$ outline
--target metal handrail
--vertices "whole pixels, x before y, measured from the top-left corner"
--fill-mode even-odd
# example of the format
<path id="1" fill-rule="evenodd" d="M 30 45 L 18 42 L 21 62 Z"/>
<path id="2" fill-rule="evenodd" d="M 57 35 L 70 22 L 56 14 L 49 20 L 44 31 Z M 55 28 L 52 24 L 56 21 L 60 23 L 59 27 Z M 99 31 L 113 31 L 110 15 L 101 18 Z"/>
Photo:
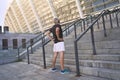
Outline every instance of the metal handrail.
<path id="1" fill-rule="evenodd" d="M 28 46 L 26 48 L 24 48 L 24 50 L 27 50 L 27 48 L 32 47 L 32 45 L 33 45 L 39 41 L 42 40 L 43 37 L 45 37 L 45 35 L 44 36 L 42 36 L 45 32 L 47 32 L 48 30 L 46 30 L 42 33 L 41 31 L 36 37 L 32 38 L 33 39 L 33 44 L 29 44 L 30 43 L 30 40 L 26 42 L 25 42 L 16 49 L 18 49 L 18 56 L 17 57 L 18 57 L 18 59 L 20 59 L 20 50 L 22 48 L 22 45 L 24 45 L 24 44 Z M 71 22 L 65 24 L 64 23 L 62 23 L 62 26 L 70 24 Z M 37 38 L 41 37 L 40 39 L 37 39 Z M 29 45 L 27 45 L 28 43 Z M 41 36 L 42 36 L 42 37 Z M 36 39 L 37 39 L 37 40 Z M 35 41 L 36 40 L 36 41 Z"/>
<path id="2" fill-rule="evenodd" d="M 29 53 L 30 53 L 30 51 L 29 50 L 31 50 L 31 53 L 33 53 L 33 47 L 32 47 L 33 45 L 36 44 L 38 41 L 41 41 L 41 47 L 43 47 L 43 45 L 45 45 L 50 42 L 50 40 L 47 40 L 45 39 L 46 37 L 44 34 L 48 30 L 45 30 L 45 32 L 43 33 L 42 32 L 40 34 L 33 38 L 33 40 L 34 41 L 33 44 L 29 44 L 30 43 L 30 40 L 22 44 L 29 44 L 29 45 L 27 45 L 27 47 L 26 48 L 24 48 L 24 51 L 26 50 L 27 51 L 28 65 L 31 62 L 29 61 Z M 18 56 L 17 56 L 18 57 L 18 61 L 20 59 L 20 56 L 21 56 L 20 53 L 23 55 L 23 53 L 20 52 L 21 47 L 23 50 L 22 45 L 19 46 L 17 50 L 18 50 Z M 71 25 L 73 22 L 66 23 L 66 24 L 62 23 L 62 26 L 68 25 L 68 26 Z M 66 26 L 65 29 L 66 29 Z M 45 41 L 42 41 L 45 40 Z M 35 41 L 35 40 L 37 40 Z M 75 21 L 74 21 L 75 22 Z M 40 38 L 39 38 L 40 37 Z M 39 38 L 39 39 L 38 38 Z M 26 52 L 25 53 L 26 53 Z"/>
<path id="3" fill-rule="evenodd" d="M 44 49 L 45 45 L 46 45 L 51 41 L 48 39 L 46 39 L 46 36 L 44 34 L 43 32 L 41 36 L 43 36 L 31 45 L 27 46 L 26 50 L 27 48 L 27 54 L 28 64 L 30 64 L 30 60 L 29 55 L 30 51 L 29 51 L 30 49 L 32 54 L 33 53 L 33 49 L 32 46 L 39 41 L 41 41 L 41 45 L 43 53 L 43 59 L 44 63 L 43 61 L 44 65 L 44 68 L 46 68 L 46 64 L 45 55 L 45 47 Z M 77 37 L 76 32 L 76 24 L 78 24 L 82 21 L 87 18 L 87 17 L 83 19 L 79 19 L 73 22 L 67 23 L 66 25 L 68 26 L 64 28 L 63 32 L 67 31 L 65 32 L 67 32 L 68 29 L 68 32 L 66 36 L 69 36 L 67 35 L 71 32 L 69 32 L 69 27 L 70 29 L 73 25 L 74 26 L 75 38 Z M 19 52 L 19 47 L 18 50 L 18 60 L 20 58 L 19 55 L 20 55 Z M 65 25 L 64 23 L 63 25 Z M 46 29 L 46 31 L 47 31 L 47 30 Z M 38 37 L 39 37 L 39 36 L 38 35 Z"/>
<path id="4" fill-rule="evenodd" d="M 42 45 L 43 58 L 44 68 L 46 68 L 46 64 L 45 51 L 45 45 L 47 45 L 50 41 L 48 38 L 47 40 L 45 39 L 46 37 L 47 36 L 43 35 L 42 39 L 42 43 L 41 47 Z M 86 19 L 85 17 L 84 19 L 79 19 L 73 22 L 70 22 L 72 23 L 68 25 L 63 31 L 64 32 L 68 30 L 70 29 L 68 28 L 72 28 L 70 27 L 74 26 L 75 37 L 76 39 L 76 28 L 75 24 L 78 24 L 79 22 L 84 20 L 85 19 Z M 28 65 L 30 63 L 29 56 L 29 50 L 28 52 L 29 48 L 30 47 L 27 47 L 27 51 L 28 61 Z M 66 36 L 68 36 L 67 34 Z M 69 32 L 68 31 L 68 33 L 69 33 Z M 32 51 L 32 48 L 31 49 Z"/>
<path id="5" fill-rule="evenodd" d="M 79 61 L 78 52 L 78 48 L 77 43 L 80 39 L 81 38 L 87 33 L 90 28 L 92 33 L 93 31 L 93 25 L 98 21 L 96 20 L 100 19 L 105 12 L 104 13 L 102 12 L 97 18 L 94 22 L 93 20 L 93 22 L 83 33 L 74 40 L 74 43 L 75 53 L 76 67 L 77 76 L 80 76 Z M 94 51 L 96 54 L 95 48 Z M 92 35 L 93 37 L 93 32 Z"/>
<path id="6" fill-rule="evenodd" d="M 110 18 L 110 24 L 112 24 L 111 21 L 111 13 L 112 13 L 116 12 L 120 10 L 120 8 L 118 9 L 114 9 L 110 11 L 108 10 L 104 10 L 99 14 L 98 14 L 96 19 L 92 22 L 86 30 L 74 40 L 74 44 L 75 54 L 76 66 L 76 70 L 77 76 L 80 76 L 79 61 L 78 52 L 78 48 L 77 43 L 90 29 L 91 31 L 91 35 L 92 43 L 93 51 L 93 55 L 96 55 L 96 51 L 94 37 L 94 31 L 93 27 L 94 29 L 93 25 L 95 25 L 101 17 L 103 22 L 104 35 L 106 38 L 106 35 L 107 37 L 105 24 L 104 15 L 107 15 L 108 14 Z M 120 26 L 118 25 L 117 25 L 118 27 Z M 116 17 L 117 19 L 117 16 Z M 118 24 L 118 21 L 117 22 Z M 112 27 L 111 26 L 111 28 L 112 28 Z"/>

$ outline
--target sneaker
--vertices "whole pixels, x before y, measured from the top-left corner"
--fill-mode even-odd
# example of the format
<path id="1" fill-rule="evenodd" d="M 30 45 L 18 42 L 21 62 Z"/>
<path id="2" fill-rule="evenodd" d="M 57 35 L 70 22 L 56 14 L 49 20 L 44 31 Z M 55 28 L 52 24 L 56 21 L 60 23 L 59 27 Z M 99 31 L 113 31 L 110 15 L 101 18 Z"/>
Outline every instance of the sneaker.
<path id="1" fill-rule="evenodd" d="M 56 72 L 57 70 L 57 68 L 52 68 L 51 70 L 52 72 Z"/>
<path id="2" fill-rule="evenodd" d="M 69 71 L 64 69 L 65 70 L 61 70 L 61 74 L 65 74 L 70 72 Z"/>

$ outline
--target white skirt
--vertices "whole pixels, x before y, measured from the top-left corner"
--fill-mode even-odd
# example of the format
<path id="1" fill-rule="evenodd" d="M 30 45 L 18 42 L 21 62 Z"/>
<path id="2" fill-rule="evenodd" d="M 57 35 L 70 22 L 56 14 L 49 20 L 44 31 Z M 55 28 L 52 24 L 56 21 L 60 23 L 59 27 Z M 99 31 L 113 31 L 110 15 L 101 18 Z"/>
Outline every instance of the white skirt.
<path id="1" fill-rule="evenodd" d="M 66 51 L 65 50 L 64 42 L 57 42 L 59 43 L 55 43 L 53 47 L 53 51 L 56 52 Z"/>

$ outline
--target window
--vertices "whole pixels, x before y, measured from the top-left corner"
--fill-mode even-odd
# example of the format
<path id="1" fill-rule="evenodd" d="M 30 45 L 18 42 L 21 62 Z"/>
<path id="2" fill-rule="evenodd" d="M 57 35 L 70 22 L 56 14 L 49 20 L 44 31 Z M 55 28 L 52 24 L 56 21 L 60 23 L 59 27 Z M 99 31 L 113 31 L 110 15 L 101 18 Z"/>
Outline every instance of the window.
<path id="1" fill-rule="evenodd" d="M 4 50 L 8 49 L 8 39 L 2 39 L 2 49 Z"/>
<path id="2" fill-rule="evenodd" d="M 4 26 L 4 33 L 8 33 L 9 31 L 9 27 L 8 26 Z"/>
<path id="3" fill-rule="evenodd" d="M 26 39 L 22 39 L 22 48 L 26 48 Z"/>
<path id="4" fill-rule="evenodd" d="M 13 39 L 13 49 L 17 49 L 18 46 L 17 39 Z"/>

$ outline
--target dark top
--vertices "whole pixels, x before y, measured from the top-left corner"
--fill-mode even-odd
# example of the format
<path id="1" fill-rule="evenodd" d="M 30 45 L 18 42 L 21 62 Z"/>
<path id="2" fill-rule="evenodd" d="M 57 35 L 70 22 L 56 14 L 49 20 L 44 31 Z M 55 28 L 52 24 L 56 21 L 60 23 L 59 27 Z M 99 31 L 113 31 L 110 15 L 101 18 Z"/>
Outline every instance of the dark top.
<path id="1" fill-rule="evenodd" d="M 54 42 L 54 43 L 61 42 L 61 41 L 57 39 L 56 32 L 56 28 L 58 27 L 60 31 L 59 37 L 62 38 L 63 38 L 62 30 L 61 25 L 57 24 L 56 24 L 51 28 L 48 30 L 53 34 Z"/>

